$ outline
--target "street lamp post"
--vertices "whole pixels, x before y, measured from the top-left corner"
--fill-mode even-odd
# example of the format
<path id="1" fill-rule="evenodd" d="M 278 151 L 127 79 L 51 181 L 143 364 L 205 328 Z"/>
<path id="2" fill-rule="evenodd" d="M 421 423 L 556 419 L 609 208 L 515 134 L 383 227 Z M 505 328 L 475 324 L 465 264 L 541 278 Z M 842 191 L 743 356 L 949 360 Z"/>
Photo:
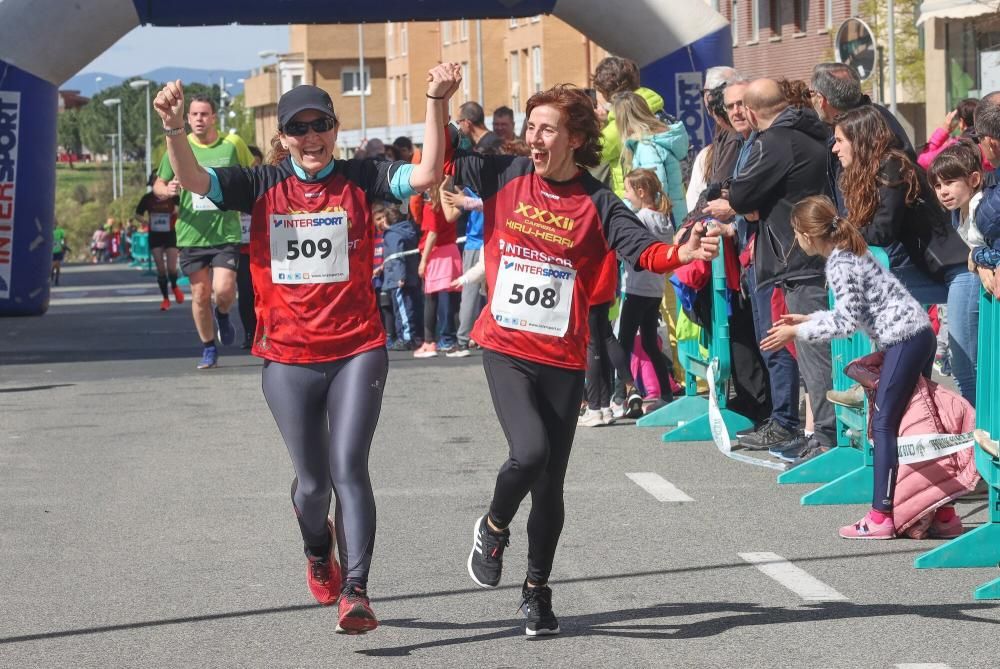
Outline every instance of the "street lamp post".
<path id="1" fill-rule="evenodd" d="M 104 100 L 104 104 L 109 107 L 113 106 L 117 107 L 118 147 L 118 191 L 119 195 L 123 195 L 123 186 L 124 182 L 123 177 L 124 165 L 123 154 L 121 102 L 121 98 L 113 98 Z"/>
<path id="2" fill-rule="evenodd" d="M 141 79 L 130 82 L 130 86 L 135 90 L 145 87 L 146 95 L 146 134 L 145 157 L 145 174 L 147 178 L 151 172 L 151 123 L 150 100 L 150 91 L 151 81 Z"/>
<path id="3" fill-rule="evenodd" d="M 108 133 L 106 135 L 111 143 L 112 174 L 113 200 L 117 198 L 117 183 L 116 160 L 116 153 L 115 140 L 117 136 L 115 133 Z"/>

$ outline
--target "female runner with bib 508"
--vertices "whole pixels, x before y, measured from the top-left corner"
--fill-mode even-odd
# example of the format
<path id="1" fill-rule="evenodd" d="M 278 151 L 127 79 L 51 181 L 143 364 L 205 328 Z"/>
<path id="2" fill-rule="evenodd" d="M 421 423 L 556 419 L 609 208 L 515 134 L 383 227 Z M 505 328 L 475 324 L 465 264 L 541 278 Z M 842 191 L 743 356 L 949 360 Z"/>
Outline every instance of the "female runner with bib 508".
<path id="1" fill-rule="evenodd" d="M 509 445 L 509 457 L 499 471 L 489 512 L 475 521 L 473 546 L 468 561 L 469 575 L 481 587 L 496 587 L 500 581 L 503 552 L 510 538 L 509 526 L 522 500 L 530 493 L 533 505 L 527 522 L 528 568 L 522 591 L 527 636 L 556 634 L 559 630 L 547 584 L 564 519 L 563 484 L 583 393 L 590 300 L 603 261 L 610 249 L 635 268 L 664 274 L 694 259 L 708 260 L 718 254 L 718 239 L 699 224 L 684 245 L 670 245 L 657 241 L 615 194 L 582 169 L 599 163 L 601 130 L 591 99 L 579 88 L 560 86 L 531 96 L 527 104 L 526 138 L 531 157 L 495 156 L 458 152 L 446 158 L 446 172 L 454 175 L 456 183 L 480 194 L 484 204 L 484 253 L 489 300 L 475 326 L 471 337 L 484 348 L 483 362 L 494 405 Z"/>
<path id="2" fill-rule="evenodd" d="M 373 256 L 372 202 L 393 197 L 403 200 L 441 180 L 447 101 L 461 82 L 461 66 L 449 62 L 429 70 L 423 156 L 420 163 L 333 159 L 339 124 L 330 96 L 320 88 L 303 84 L 283 94 L 278 103 L 278 131 L 273 140 L 269 164 L 255 167 L 203 168 L 198 165 L 183 133 L 183 91 L 180 81 L 167 84 L 157 95 L 154 105 L 164 124 L 170 163 L 184 188 L 207 197 L 221 209 L 251 213 L 250 256 L 257 322 L 251 353 L 264 358 L 262 384 L 264 395 L 291 457 L 295 474 L 291 494 L 307 557 L 307 582 L 314 597 L 323 605 L 339 604 L 337 632 L 362 633 L 378 626 L 367 595 L 367 580 L 375 542 L 376 511 L 368 467 L 369 450 L 380 411 L 387 370 L 386 341 L 372 284 Z M 335 523 L 328 517 L 332 491 L 336 498 Z"/>

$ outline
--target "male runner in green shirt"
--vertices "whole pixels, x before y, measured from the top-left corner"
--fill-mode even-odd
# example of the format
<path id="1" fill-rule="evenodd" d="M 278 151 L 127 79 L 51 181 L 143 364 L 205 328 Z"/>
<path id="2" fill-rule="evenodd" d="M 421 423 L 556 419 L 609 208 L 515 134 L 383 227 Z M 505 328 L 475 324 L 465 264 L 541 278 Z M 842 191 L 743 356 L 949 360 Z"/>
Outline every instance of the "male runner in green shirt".
<path id="1" fill-rule="evenodd" d="M 218 358 L 216 333 L 222 346 L 234 344 L 235 328 L 230 322 L 229 311 L 235 301 L 241 230 L 238 212 L 222 212 L 208 199 L 180 188 L 165 153 L 153 189 L 158 198 L 180 196 L 176 233 L 182 271 L 190 280 L 193 318 L 203 345 L 202 357 L 197 369 L 216 367 Z M 188 106 L 187 122 L 191 129 L 188 140 L 198 162 L 205 167 L 251 166 L 252 157 L 245 143 L 235 134 L 220 136 L 216 127 L 216 104 L 210 97 L 199 95 L 192 98 Z M 180 134 L 184 128 L 163 128 L 167 134 Z M 213 290 L 215 298 L 214 324 L 211 307 Z"/>

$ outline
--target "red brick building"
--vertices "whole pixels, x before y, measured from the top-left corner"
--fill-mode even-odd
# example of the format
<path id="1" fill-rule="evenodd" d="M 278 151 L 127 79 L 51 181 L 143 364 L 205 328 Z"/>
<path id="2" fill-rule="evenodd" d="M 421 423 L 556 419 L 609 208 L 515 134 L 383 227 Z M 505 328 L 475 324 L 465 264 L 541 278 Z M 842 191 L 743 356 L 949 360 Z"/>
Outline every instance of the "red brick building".
<path id="1" fill-rule="evenodd" d="M 732 31 L 734 66 L 748 78 L 765 76 L 809 81 L 813 65 L 820 62 L 833 60 L 833 39 L 840 24 L 852 14 L 852 0 L 712 0 L 712 4 L 729 19 Z"/>

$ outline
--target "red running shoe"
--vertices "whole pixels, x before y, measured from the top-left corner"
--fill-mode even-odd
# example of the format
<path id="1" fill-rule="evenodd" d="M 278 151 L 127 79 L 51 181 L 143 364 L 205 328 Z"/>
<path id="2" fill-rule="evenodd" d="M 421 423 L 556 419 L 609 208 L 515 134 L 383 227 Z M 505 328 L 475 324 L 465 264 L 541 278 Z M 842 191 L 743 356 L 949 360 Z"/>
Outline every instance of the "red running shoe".
<path id="1" fill-rule="evenodd" d="M 179 287 L 175 286 L 172 290 L 177 304 L 181 304 L 184 302 L 185 298 L 183 291 Z"/>
<path id="2" fill-rule="evenodd" d="M 335 632 L 349 634 L 361 634 L 375 629 L 378 625 L 378 621 L 370 605 L 366 590 L 348 582 L 341 593 L 339 604 L 339 619 Z"/>
<path id="3" fill-rule="evenodd" d="M 163 311 L 167 311 L 170 307 L 170 302 L 168 298 L 164 298 L 161 303 L 160 306 L 160 310 Z"/>
<path id="4" fill-rule="evenodd" d="M 341 588 L 341 570 L 336 555 L 336 542 L 333 521 L 328 518 L 328 524 L 331 538 L 329 555 L 325 558 L 315 558 L 311 556 L 307 558 L 307 583 L 312 594 L 318 603 L 326 607 L 337 602 Z"/>

